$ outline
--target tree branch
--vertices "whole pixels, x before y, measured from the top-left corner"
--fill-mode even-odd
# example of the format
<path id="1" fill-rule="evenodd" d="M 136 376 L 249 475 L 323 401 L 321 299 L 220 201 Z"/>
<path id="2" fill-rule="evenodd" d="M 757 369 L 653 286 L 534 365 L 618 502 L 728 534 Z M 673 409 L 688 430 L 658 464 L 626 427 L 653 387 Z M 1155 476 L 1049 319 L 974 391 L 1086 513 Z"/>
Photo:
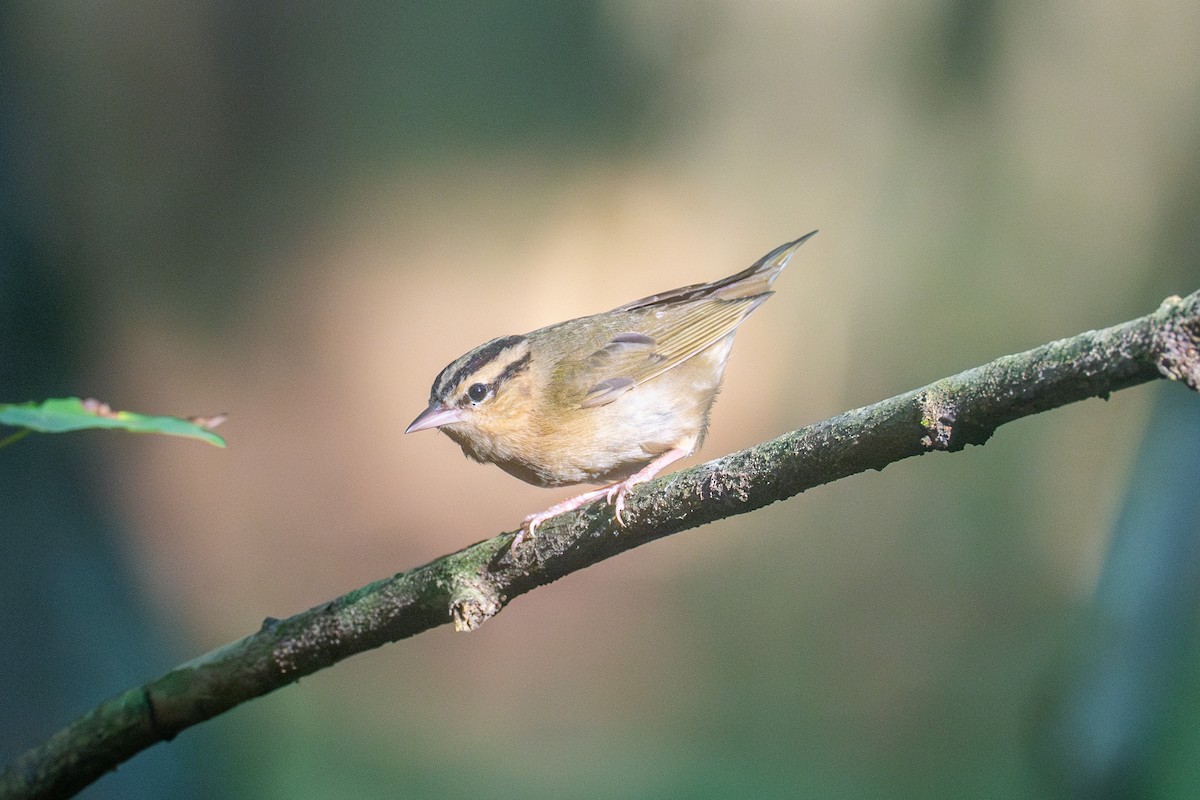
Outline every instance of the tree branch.
<path id="1" fill-rule="evenodd" d="M 65 797 L 81 789 L 138 752 L 189 727 L 357 653 L 451 622 L 460 630 L 475 630 L 519 595 L 641 544 L 718 519 L 751 511 L 825 483 L 934 450 L 955 451 L 984 442 L 1005 422 L 1163 377 L 1200 388 L 1200 291 L 1183 299 L 1170 297 L 1153 314 L 1107 329 L 1085 333 L 995 361 L 873 405 L 848 412 L 732 455 L 655 480 L 627 498 L 625 527 L 616 527 L 608 504 L 598 502 L 543 524 L 532 542 L 510 553 L 513 533 L 503 534 L 422 566 L 366 586 L 285 620 L 268 619 L 259 631 L 180 666 L 160 678 L 104 702 L 10 764 L 0 776 L 0 799 Z"/>

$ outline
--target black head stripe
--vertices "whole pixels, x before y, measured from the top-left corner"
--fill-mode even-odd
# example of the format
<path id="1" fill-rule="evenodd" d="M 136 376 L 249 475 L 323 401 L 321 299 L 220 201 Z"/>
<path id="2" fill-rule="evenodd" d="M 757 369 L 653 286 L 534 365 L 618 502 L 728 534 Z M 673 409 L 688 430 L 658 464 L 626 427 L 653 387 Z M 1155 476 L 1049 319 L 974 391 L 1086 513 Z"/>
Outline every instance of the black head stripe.
<path id="1" fill-rule="evenodd" d="M 531 354 L 527 352 L 524 356 L 507 366 L 497 379 L 496 385 L 499 385 L 528 368 L 531 360 Z"/>
<path id="2" fill-rule="evenodd" d="M 466 376 L 474 373 L 497 358 L 502 352 L 525 341 L 525 336 L 514 335 L 496 339 L 480 347 L 446 367 L 434 382 L 431 393 L 431 399 L 445 399 L 446 393 L 453 390 Z M 527 361 L 527 357 L 516 362 Z"/>

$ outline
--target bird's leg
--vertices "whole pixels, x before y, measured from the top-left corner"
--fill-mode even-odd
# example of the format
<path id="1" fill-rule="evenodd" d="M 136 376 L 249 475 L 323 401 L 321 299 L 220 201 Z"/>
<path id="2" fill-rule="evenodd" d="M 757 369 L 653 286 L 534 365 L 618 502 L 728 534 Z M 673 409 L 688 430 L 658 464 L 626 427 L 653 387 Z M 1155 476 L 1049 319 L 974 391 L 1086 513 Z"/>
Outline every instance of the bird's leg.
<path id="1" fill-rule="evenodd" d="M 521 529 L 517 534 L 511 546 L 514 550 L 526 537 L 533 538 L 535 534 L 537 526 L 549 519 L 564 513 L 577 509 L 586 504 L 607 494 L 611 487 L 605 486 L 573 497 L 552 506 L 544 511 L 529 515 L 524 519 Z"/>
<path id="2" fill-rule="evenodd" d="M 632 487 L 650 480 L 672 463 L 690 455 L 690 451 L 679 448 L 674 448 L 659 456 L 644 467 L 624 480 L 606 488 L 607 500 L 614 505 L 614 515 L 618 523 L 624 527 L 622 516 L 625 495 Z"/>
<path id="3" fill-rule="evenodd" d="M 518 547 L 526 537 L 533 538 L 538 525 L 549 519 L 581 507 L 586 504 L 603 496 L 614 506 L 614 514 L 618 523 L 624 526 L 622 515 L 625 495 L 632 487 L 650 480 L 672 463 L 689 455 L 690 451 L 679 448 L 675 448 L 660 455 L 644 467 L 627 478 L 613 484 L 583 493 L 559 503 L 541 512 L 527 516 L 512 543 L 512 548 Z"/>

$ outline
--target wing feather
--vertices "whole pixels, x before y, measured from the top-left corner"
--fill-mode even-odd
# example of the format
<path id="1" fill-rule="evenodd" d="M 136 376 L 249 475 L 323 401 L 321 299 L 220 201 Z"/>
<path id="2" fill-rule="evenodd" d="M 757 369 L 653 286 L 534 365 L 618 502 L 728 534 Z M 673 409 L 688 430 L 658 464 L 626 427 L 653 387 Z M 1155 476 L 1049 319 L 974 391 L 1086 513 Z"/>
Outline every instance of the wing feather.
<path id="1" fill-rule="evenodd" d="M 595 334 L 578 358 L 561 358 L 550 385 L 555 403 L 590 408 L 610 403 L 632 390 L 689 360 L 729 335 L 772 294 L 769 287 L 799 247 L 814 235 L 815 231 L 775 249 L 743 271 L 711 283 L 697 284 L 642 298 L 587 320 Z M 585 320 L 577 320 L 567 324 L 581 324 Z"/>
<path id="2" fill-rule="evenodd" d="M 637 328 L 617 333 L 604 346 L 585 357 L 571 372 L 588 378 L 589 385 L 576 387 L 582 408 L 590 408 L 610 403 L 642 383 L 652 380 L 700 353 L 733 332 L 743 320 L 772 294 L 767 292 L 756 296 L 731 299 L 710 299 L 672 305 L 667 314 L 660 315 L 650 308 L 630 316 Z"/>

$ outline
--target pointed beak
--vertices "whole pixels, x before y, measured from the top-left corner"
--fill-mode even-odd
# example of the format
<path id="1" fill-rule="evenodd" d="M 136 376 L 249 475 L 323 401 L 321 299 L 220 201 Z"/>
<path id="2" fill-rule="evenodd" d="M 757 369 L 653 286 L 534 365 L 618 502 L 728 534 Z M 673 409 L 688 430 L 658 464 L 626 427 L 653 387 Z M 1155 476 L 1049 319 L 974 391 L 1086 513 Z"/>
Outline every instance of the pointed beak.
<path id="1" fill-rule="evenodd" d="M 446 408 L 436 403 L 432 403 L 429 407 L 418 415 L 405 431 L 406 434 L 422 430 L 438 427 L 449 424 L 463 421 L 463 410 L 456 408 Z"/>

